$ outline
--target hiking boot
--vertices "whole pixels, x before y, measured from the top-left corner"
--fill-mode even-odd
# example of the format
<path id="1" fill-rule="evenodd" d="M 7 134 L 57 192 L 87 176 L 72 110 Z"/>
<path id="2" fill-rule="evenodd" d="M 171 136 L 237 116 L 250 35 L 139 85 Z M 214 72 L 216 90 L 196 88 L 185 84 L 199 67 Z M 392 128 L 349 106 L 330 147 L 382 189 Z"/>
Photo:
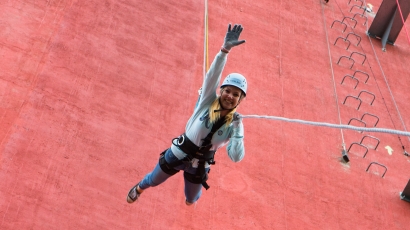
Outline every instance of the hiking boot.
<path id="1" fill-rule="evenodd" d="M 131 188 L 127 196 L 127 201 L 128 203 L 132 203 L 136 201 L 140 195 L 141 193 L 138 192 L 137 188 L 139 184 L 138 182 L 134 187 Z"/>

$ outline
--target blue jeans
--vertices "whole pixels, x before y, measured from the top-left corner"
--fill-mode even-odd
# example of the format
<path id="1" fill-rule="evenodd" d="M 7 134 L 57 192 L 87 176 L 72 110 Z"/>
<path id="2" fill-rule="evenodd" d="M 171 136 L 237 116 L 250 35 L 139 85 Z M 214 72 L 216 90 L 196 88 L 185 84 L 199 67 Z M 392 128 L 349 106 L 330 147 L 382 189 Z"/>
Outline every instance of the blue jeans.
<path id="1" fill-rule="evenodd" d="M 172 175 L 166 174 L 160 167 L 158 162 L 153 171 L 147 174 L 139 184 L 140 189 L 146 189 L 150 187 L 154 187 L 159 185 L 168 179 Z M 202 184 L 195 184 L 188 181 L 184 178 L 185 189 L 184 190 L 186 199 L 189 203 L 193 203 L 197 201 L 200 197 L 202 193 Z M 173 168 L 177 170 L 182 170 L 188 173 L 192 174 L 196 173 L 197 168 L 193 168 L 191 162 L 184 161 L 179 165 Z M 172 153 L 170 148 L 165 152 L 165 158 L 166 162 L 170 164 L 180 160 Z M 209 171 L 209 168 L 206 170 Z"/>

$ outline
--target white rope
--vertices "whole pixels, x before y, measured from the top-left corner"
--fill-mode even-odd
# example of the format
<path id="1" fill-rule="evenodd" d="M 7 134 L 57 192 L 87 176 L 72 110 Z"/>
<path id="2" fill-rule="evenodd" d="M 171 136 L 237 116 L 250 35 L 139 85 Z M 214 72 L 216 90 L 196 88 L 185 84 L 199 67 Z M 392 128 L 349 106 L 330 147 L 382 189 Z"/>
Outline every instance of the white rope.
<path id="1" fill-rule="evenodd" d="M 278 120 L 287 122 L 304 124 L 309 125 L 326 127 L 333 128 L 348 129 L 357 131 L 374 132 L 384 133 L 395 134 L 405 136 L 410 136 L 410 132 L 401 131 L 397 130 L 382 128 L 372 128 L 360 127 L 349 125 L 342 125 L 320 122 L 307 121 L 303 120 L 296 119 L 292 119 L 281 117 L 274 116 L 260 115 L 241 115 L 238 117 L 243 118 L 256 118 L 265 119 Z"/>
<path id="2" fill-rule="evenodd" d="M 326 22 L 326 18 L 324 14 L 324 5 L 321 0 L 320 2 L 322 10 L 322 16 L 324 24 L 324 28 L 326 36 L 326 40 L 328 51 L 329 60 L 332 78 L 334 94 L 335 96 L 335 103 L 337 107 L 338 117 L 340 126 L 342 123 L 342 122 L 339 104 L 338 93 L 337 93 L 335 77 L 334 71 L 332 58 L 330 44 L 329 40 L 329 36 Z M 345 151 L 345 141 L 343 131 L 343 129 L 340 129 L 341 136 L 342 140 L 342 146 Z"/>

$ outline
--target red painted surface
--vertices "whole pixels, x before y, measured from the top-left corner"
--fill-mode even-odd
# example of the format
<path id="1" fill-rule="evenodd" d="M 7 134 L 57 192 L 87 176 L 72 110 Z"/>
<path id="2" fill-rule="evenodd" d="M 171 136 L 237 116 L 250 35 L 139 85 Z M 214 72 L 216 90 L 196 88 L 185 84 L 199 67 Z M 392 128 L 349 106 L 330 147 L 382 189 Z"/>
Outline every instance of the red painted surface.
<path id="1" fill-rule="evenodd" d="M 409 158 L 403 155 L 402 145 L 410 151 L 409 138 L 386 134 L 364 133 L 259 119 L 245 119 L 246 158 L 238 164 L 230 162 L 224 149 L 219 152 L 210 176 L 211 189 L 205 192 L 195 207 L 185 207 L 182 175 L 175 176 L 161 186 L 147 190 L 136 204 L 128 205 L 125 198 L 129 188 L 154 167 L 161 151 L 169 146 L 171 139 L 182 132 L 194 106 L 202 79 L 204 26 L 204 1 L 93 1 L 58 0 L 54 1 L 9 1 L 0 3 L 0 67 L 0 138 L 1 160 L 0 183 L 0 229 L 319 229 L 409 229 L 410 204 L 399 199 L 399 195 L 409 178 Z M 376 114 L 380 119 L 377 127 L 404 130 L 401 120 L 410 128 L 408 101 L 410 46 L 402 32 L 394 45 L 382 52 L 379 40 L 368 40 L 362 23 L 342 34 L 340 24 L 331 28 L 332 22 L 354 14 L 349 11 L 354 2 L 331 0 L 327 5 L 318 1 L 212 1 L 208 2 L 209 26 L 209 53 L 211 60 L 221 46 L 227 23 L 242 23 L 245 28 L 242 37 L 248 41 L 231 52 L 224 73 L 239 72 L 247 76 L 249 83 L 248 97 L 239 110 L 243 114 L 269 115 L 339 124 L 339 112 L 343 124 L 366 113 Z M 349 153 L 350 163 L 340 161 L 343 139 L 347 149 L 353 142 L 359 142 L 366 135 L 376 136 L 381 141 L 376 151 L 370 148 L 365 159 L 363 149 L 354 145 Z M 352 80 L 340 85 L 344 75 L 353 74 L 355 69 L 370 73 L 368 84 L 361 82 L 355 90 Z M 359 46 L 351 45 L 347 51 L 342 41 L 333 46 L 336 38 L 353 31 L 363 38 Z M 364 53 L 367 59 L 362 66 L 359 59 L 351 70 L 347 61 L 336 64 L 341 55 L 349 55 L 354 51 Z M 347 95 L 357 96 L 363 89 L 377 96 L 372 106 L 368 104 L 371 98 L 363 96 L 363 103 L 358 111 L 354 100 L 343 101 Z M 388 170 L 382 179 L 383 168 L 372 165 L 367 173 L 367 168 L 373 160 L 387 166 Z M 370 147 L 375 145 L 371 138 L 362 142 Z M 381 0 L 371 2 L 377 12 Z M 384 147 L 389 146 L 395 151 L 390 156 Z M 368 117 L 367 123 L 375 122 Z"/>

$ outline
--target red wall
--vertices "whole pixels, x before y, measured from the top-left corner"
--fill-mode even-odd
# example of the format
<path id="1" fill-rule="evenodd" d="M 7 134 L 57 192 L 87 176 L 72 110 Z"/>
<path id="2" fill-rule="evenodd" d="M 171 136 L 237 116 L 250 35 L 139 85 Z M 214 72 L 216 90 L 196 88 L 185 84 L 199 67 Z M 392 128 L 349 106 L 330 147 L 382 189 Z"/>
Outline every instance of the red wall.
<path id="1" fill-rule="evenodd" d="M 383 133 L 365 133 L 260 119 L 244 119 L 246 156 L 240 163 L 231 163 L 224 148 L 219 151 L 210 176 L 210 190 L 204 192 L 196 206 L 187 207 L 184 202 L 182 173 L 176 175 L 160 186 L 145 191 L 138 202 L 131 205 L 125 201 L 129 189 L 154 167 L 161 151 L 170 146 L 171 140 L 182 132 L 194 106 L 202 79 L 204 48 L 204 1 L 91 1 L 58 0 L 54 1 L 9 1 L 0 3 L 0 127 L 1 168 L 0 176 L 0 229 L 327 229 L 406 229 L 409 225 L 410 204 L 399 199 L 399 195 L 409 179 L 409 158 L 403 155 L 402 145 L 409 151 L 409 138 Z M 410 126 L 407 89 L 410 85 L 408 64 L 410 49 L 403 32 L 394 44 L 382 53 L 380 41 L 367 38 L 364 21 L 342 33 L 343 26 L 333 21 L 353 16 L 356 9 L 350 11 L 356 1 L 332 0 L 326 5 L 321 0 L 296 1 L 208 1 L 209 31 L 209 62 L 221 47 L 228 23 L 241 23 L 245 28 L 241 36 L 247 42 L 230 52 L 224 74 L 239 72 L 248 77 L 249 95 L 239 108 L 241 114 L 267 115 L 347 125 L 351 118 L 360 119 L 364 113 L 376 114 L 380 120 L 376 127 L 404 130 Z M 346 74 L 353 74 L 355 70 L 366 71 L 370 77 L 365 85 L 363 75 L 355 90 L 353 81 L 340 82 Z M 353 42 L 347 51 L 344 41 L 333 42 L 340 36 L 345 37 L 351 31 L 362 37 L 359 47 Z M 357 51 L 366 55 L 366 61 L 361 66 L 361 56 L 354 56 L 355 63 L 350 70 L 350 62 L 343 60 L 337 64 L 339 58 Z M 344 101 L 347 95 L 357 96 L 361 91 L 371 92 L 375 97 L 373 104 L 368 94 L 362 95 L 363 102 L 358 110 L 356 100 Z M 362 140 L 367 134 L 381 140 L 376 150 L 374 139 L 368 137 L 361 143 L 369 148 L 365 158 L 363 148 L 351 144 Z M 349 149 L 350 163 L 342 163 L 341 156 L 343 142 Z M 383 163 L 388 169 L 383 178 L 384 168 L 374 164 L 366 171 L 371 162 Z M 382 1 L 372 1 L 376 13 Z M 386 146 L 393 148 L 393 154 L 389 155 Z M 368 125 L 375 122 L 367 117 Z M 368 14 L 370 24 L 374 15 Z"/>

